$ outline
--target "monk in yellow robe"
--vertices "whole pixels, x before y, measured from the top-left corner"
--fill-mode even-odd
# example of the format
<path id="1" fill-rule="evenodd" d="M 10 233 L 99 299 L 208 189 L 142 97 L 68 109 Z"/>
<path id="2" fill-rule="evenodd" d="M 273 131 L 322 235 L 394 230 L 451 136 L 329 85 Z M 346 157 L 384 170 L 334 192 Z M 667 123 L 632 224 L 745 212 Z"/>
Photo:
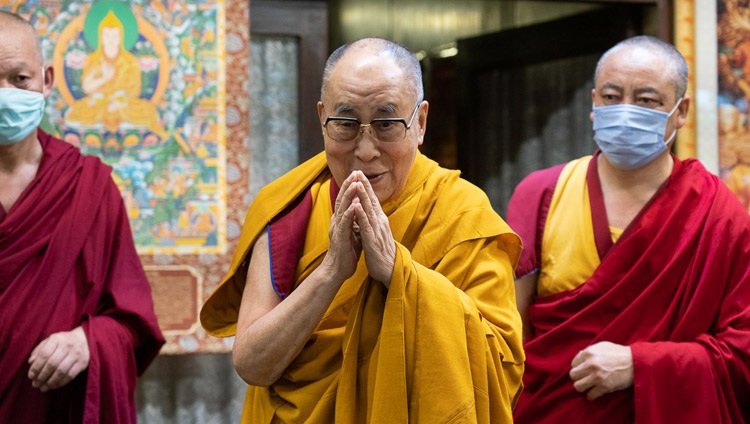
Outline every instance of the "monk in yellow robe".
<path id="1" fill-rule="evenodd" d="M 147 100 L 140 98 L 141 88 L 141 70 L 136 57 L 124 49 L 124 28 L 121 22 L 111 10 L 99 23 L 99 44 L 96 51 L 87 57 L 82 73 L 82 87 L 87 96 L 74 103 L 65 117 L 67 121 L 87 125 L 103 124 L 108 131 L 116 132 L 122 123 L 145 127 L 163 140 L 167 138 L 168 134 L 159 121 L 159 115 L 154 105 Z"/>
<path id="2" fill-rule="evenodd" d="M 515 308 L 513 270 L 521 249 L 519 239 L 492 208 L 484 192 L 419 153 L 426 129 L 428 103 L 423 98 L 420 65 L 415 55 L 399 45 L 383 39 L 364 39 L 338 48 L 326 62 L 321 99 L 317 106 L 326 150 L 261 190 L 250 208 L 229 274 L 202 307 L 201 323 L 210 334 L 223 337 L 235 335 L 232 360 L 240 376 L 249 384 L 242 423 L 509 423 L 520 390 L 524 356 L 521 345 L 521 321 Z"/>

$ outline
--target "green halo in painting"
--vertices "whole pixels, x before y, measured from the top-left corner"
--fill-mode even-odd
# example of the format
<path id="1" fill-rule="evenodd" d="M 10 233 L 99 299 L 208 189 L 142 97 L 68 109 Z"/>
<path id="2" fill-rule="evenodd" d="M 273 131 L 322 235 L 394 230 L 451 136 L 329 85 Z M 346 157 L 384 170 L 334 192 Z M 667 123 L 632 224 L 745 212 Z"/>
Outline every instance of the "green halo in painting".
<path id="1" fill-rule="evenodd" d="M 96 50 L 99 45 L 99 35 L 98 28 L 100 23 L 110 10 L 112 11 L 122 24 L 124 32 L 123 43 L 124 50 L 130 50 L 138 39 L 138 25 L 135 17 L 129 6 L 125 3 L 117 1 L 102 1 L 94 4 L 87 14 L 84 23 L 84 36 L 87 42 L 92 49 Z"/>

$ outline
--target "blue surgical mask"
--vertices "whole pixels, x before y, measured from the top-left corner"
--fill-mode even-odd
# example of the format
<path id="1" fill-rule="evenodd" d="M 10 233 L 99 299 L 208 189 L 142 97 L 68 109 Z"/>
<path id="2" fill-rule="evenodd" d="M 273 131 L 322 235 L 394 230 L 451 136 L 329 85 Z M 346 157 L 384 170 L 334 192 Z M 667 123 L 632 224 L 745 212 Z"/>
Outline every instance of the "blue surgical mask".
<path id="1" fill-rule="evenodd" d="M 17 143 L 25 138 L 40 125 L 43 116 L 45 100 L 44 95 L 39 92 L 15 88 L 0 88 L 0 145 L 8 145 Z"/>
<path id="2" fill-rule="evenodd" d="M 676 134 L 676 128 L 666 141 L 665 132 L 668 119 L 674 112 L 682 101 L 681 97 L 669 113 L 630 104 L 620 104 L 593 108 L 593 129 L 595 133 L 594 138 L 601 150 L 612 165 L 623 170 L 631 170 L 641 168 L 649 163 L 666 150 L 668 144 Z"/>

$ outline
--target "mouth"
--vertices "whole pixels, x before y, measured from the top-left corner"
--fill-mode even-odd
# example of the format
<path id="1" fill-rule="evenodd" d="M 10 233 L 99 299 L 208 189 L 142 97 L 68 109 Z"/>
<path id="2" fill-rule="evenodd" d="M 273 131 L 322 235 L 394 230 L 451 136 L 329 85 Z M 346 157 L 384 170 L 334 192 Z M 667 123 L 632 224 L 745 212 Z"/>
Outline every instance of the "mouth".
<path id="1" fill-rule="evenodd" d="M 386 173 L 365 173 L 366 178 L 368 179 L 371 184 L 377 183 L 378 181 L 382 180 L 385 174 Z"/>

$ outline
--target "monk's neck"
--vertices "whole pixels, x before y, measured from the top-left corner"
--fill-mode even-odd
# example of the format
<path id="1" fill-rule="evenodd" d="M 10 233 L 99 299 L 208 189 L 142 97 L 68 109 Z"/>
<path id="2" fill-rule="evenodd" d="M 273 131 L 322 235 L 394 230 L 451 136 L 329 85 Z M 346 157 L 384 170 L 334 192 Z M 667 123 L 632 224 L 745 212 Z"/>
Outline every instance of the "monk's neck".
<path id="1" fill-rule="evenodd" d="M 597 166 L 608 219 L 611 226 L 622 229 L 626 228 L 671 174 L 675 162 L 669 152 L 665 152 L 650 163 L 640 169 L 625 171 L 612 166 L 603 155 L 599 155 Z"/>
<path id="2" fill-rule="evenodd" d="M 43 156 L 43 150 L 35 132 L 26 139 L 12 145 L 0 145 L 0 203 L 6 212 L 9 210 L 25 189 L 35 177 Z"/>
<path id="3" fill-rule="evenodd" d="M 12 175 L 21 169 L 31 166 L 36 170 L 40 164 L 43 154 L 43 150 L 36 134 L 36 130 L 25 139 L 17 143 L 6 145 L 0 145 L 0 175 Z"/>

